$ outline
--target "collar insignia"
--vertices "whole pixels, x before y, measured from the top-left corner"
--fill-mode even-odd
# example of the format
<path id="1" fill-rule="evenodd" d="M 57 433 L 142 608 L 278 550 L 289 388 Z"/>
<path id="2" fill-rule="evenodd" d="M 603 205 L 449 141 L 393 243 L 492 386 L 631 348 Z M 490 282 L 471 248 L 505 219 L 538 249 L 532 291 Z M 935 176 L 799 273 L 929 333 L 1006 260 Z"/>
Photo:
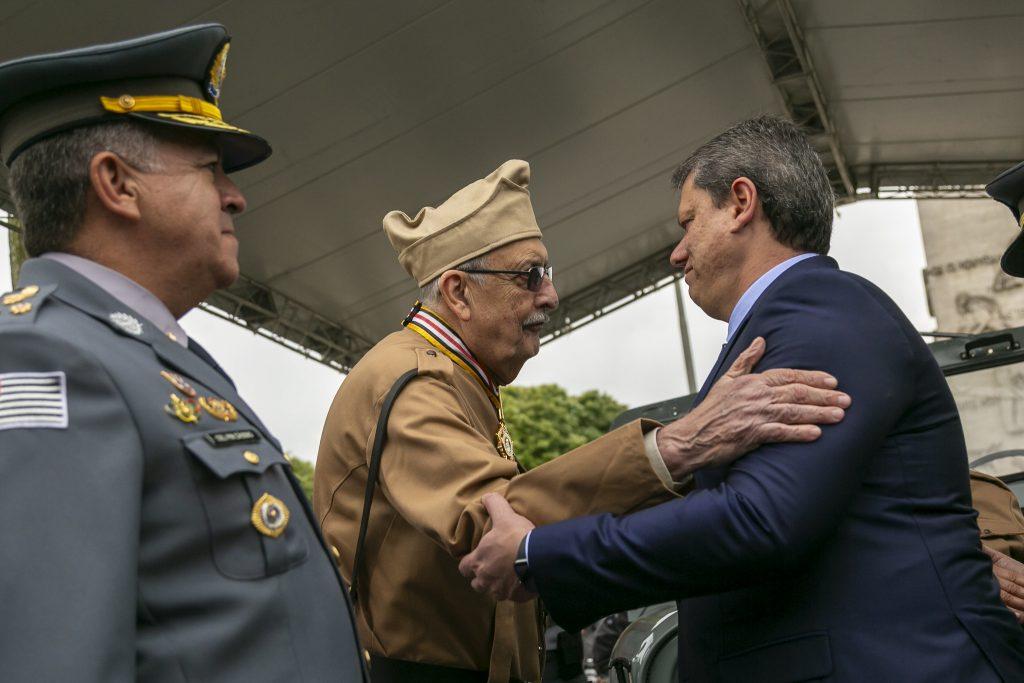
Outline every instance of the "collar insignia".
<path id="1" fill-rule="evenodd" d="M 109 315 L 110 321 L 119 328 L 129 334 L 136 336 L 142 335 L 143 329 L 142 323 L 134 317 L 124 312 L 116 312 Z"/>

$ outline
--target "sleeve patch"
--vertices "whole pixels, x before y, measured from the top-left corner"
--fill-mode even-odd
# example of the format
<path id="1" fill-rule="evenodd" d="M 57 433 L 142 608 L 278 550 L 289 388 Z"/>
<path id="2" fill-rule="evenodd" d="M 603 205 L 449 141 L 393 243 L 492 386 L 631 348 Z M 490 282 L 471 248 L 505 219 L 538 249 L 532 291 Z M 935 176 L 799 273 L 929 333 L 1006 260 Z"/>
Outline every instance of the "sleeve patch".
<path id="1" fill-rule="evenodd" d="M 0 373 L 0 430 L 19 428 L 49 428 L 62 429 L 68 426 L 66 379 L 64 371 L 57 372 L 34 372 Z"/>

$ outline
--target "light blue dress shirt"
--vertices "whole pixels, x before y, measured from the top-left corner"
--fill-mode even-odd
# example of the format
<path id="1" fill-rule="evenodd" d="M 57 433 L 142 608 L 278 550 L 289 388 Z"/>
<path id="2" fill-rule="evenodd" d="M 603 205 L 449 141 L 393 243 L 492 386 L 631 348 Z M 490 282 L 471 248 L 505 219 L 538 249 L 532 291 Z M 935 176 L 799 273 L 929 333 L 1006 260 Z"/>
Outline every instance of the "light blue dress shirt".
<path id="1" fill-rule="evenodd" d="M 778 264 L 765 273 L 752 284 L 739 299 L 732 312 L 729 319 L 726 343 L 732 340 L 733 336 L 763 292 L 783 273 L 797 263 L 816 255 L 815 253 L 804 253 L 790 258 Z"/>

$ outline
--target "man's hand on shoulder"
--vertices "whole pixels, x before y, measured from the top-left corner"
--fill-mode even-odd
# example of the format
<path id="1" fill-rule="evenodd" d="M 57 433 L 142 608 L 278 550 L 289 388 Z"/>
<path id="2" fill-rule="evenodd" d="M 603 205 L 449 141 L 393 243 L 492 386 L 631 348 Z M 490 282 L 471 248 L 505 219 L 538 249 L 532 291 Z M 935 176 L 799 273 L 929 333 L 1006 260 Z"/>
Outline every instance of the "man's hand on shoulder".
<path id="1" fill-rule="evenodd" d="M 497 600 L 512 600 L 516 602 L 524 602 L 537 597 L 524 587 L 515 572 L 514 564 L 518 549 L 524 538 L 534 526 L 528 519 L 517 514 L 500 494 L 488 492 L 481 500 L 491 518 L 493 526 L 483 537 L 474 551 L 464 557 L 460 563 L 459 569 L 463 576 L 471 580 L 471 587 L 478 592 L 488 594 Z"/>
<path id="2" fill-rule="evenodd" d="M 753 368 L 764 354 L 766 341 L 759 336 L 735 361 L 728 371 L 718 380 L 698 407 L 680 419 L 657 432 L 657 445 L 674 480 L 680 481 L 703 467 L 724 465 L 767 442 L 808 442 L 816 440 L 821 434 L 820 424 L 833 424 L 842 420 L 851 401 L 849 396 L 835 389 L 839 382 L 825 372 L 787 369 L 773 369 L 752 375 Z"/>
<path id="3" fill-rule="evenodd" d="M 1012 612 L 1018 623 L 1024 625 L 1024 564 L 998 551 L 983 546 L 983 550 L 988 554 L 993 564 L 993 572 L 1000 588 L 1000 598 L 1008 609 Z"/>

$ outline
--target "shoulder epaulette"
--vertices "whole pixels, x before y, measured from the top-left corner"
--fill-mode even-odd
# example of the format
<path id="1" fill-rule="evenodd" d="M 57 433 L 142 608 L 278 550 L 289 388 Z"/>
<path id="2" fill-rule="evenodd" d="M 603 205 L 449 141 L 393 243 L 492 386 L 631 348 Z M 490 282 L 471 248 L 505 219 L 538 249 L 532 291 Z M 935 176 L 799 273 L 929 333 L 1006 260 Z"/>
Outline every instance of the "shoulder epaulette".
<path id="1" fill-rule="evenodd" d="M 0 295 L 0 325 L 15 323 L 33 323 L 38 312 L 49 295 L 58 288 L 56 284 L 50 284 L 42 286 L 30 284 L 13 291 Z"/>

